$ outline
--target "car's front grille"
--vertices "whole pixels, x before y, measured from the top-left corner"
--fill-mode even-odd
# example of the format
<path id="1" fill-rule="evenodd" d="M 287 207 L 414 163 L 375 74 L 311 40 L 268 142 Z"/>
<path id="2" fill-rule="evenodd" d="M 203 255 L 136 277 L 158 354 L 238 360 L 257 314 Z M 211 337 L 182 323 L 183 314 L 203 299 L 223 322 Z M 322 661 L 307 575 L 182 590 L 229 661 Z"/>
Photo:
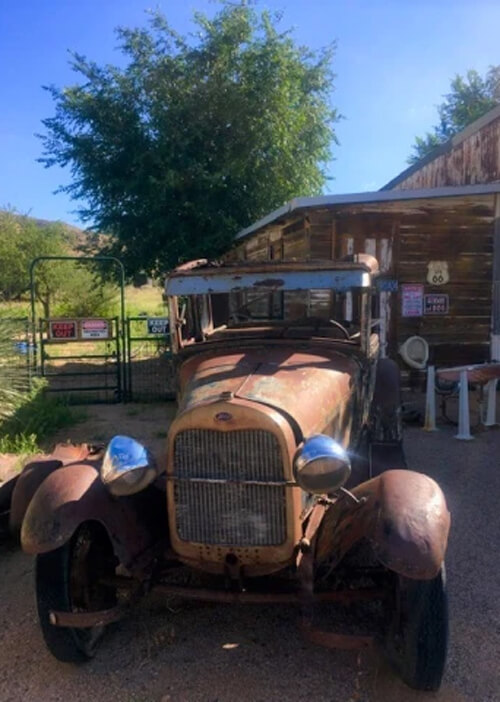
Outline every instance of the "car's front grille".
<path id="1" fill-rule="evenodd" d="M 203 429 L 190 429 L 176 434 L 174 446 L 174 492 L 177 533 L 182 540 L 211 544 L 242 546 L 267 546 L 282 544 L 286 538 L 286 508 L 285 489 L 283 485 L 268 485 L 269 482 L 282 483 L 284 479 L 281 451 L 276 437 L 269 432 L 261 430 L 241 430 L 226 432 Z"/>

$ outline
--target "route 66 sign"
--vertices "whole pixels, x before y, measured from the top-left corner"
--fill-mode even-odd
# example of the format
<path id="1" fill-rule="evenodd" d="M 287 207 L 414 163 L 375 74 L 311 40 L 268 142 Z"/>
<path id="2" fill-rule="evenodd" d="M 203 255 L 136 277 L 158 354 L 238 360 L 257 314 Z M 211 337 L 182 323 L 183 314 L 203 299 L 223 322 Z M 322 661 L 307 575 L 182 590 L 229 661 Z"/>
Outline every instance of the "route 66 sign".
<path id="1" fill-rule="evenodd" d="M 428 268 L 427 279 L 428 283 L 432 285 L 443 285 L 449 282 L 449 278 L 448 261 L 430 261 L 428 264 Z"/>

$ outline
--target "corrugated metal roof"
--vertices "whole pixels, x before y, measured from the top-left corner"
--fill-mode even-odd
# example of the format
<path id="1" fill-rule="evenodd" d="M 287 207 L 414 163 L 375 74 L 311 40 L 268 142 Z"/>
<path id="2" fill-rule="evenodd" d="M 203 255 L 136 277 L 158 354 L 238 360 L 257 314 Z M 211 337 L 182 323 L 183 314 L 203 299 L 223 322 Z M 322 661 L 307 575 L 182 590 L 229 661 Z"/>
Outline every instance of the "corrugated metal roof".
<path id="1" fill-rule="evenodd" d="M 500 117 L 500 104 L 492 109 L 469 125 L 450 139 L 442 144 L 438 146 L 421 159 L 407 168 L 382 187 L 381 190 L 388 190 L 392 188 L 405 180 L 410 176 L 440 156 L 450 152 L 454 148 L 471 136 L 482 129 L 487 125 Z"/>
<path id="2" fill-rule="evenodd" d="M 432 188 L 413 190 L 383 190 L 350 194 L 328 195 L 296 198 L 260 219 L 248 227 L 243 229 L 236 235 L 236 239 L 240 239 L 250 235 L 268 225 L 296 211 L 340 205 L 405 201 L 436 198 L 484 195 L 500 192 L 500 183 Z"/>

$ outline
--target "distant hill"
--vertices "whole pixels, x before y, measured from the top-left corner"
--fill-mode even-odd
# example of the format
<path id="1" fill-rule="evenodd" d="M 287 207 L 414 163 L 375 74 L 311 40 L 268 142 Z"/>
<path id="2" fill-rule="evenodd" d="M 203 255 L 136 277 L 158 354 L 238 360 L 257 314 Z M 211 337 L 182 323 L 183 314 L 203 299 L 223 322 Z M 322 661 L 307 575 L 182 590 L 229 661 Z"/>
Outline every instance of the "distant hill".
<path id="1" fill-rule="evenodd" d="M 74 225 L 69 224 L 60 220 L 47 220 L 20 214 L 16 214 L 17 217 L 28 220 L 34 223 L 37 227 L 44 228 L 57 224 L 61 225 L 65 234 L 67 235 L 71 251 L 76 255 L 85 251 L 93 250 L 97 253 L 100 244 L 104 243 L 106 236 L 101 234 L 84 230 Z"/>

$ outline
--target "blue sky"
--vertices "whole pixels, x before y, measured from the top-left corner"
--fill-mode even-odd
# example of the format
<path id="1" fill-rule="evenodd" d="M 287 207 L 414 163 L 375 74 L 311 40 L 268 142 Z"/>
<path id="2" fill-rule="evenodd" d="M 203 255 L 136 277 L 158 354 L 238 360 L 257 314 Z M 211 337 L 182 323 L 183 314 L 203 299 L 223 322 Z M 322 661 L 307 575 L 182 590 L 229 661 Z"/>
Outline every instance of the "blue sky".
<path id="1" fill-rule="evenodd" d="M 336 127 L 341 146 L 335 148 L 330 171 L 333 178 L 324 190 L 328 193 L 344 193 L 378 189 L 404 168 L 415 136 L 424 134 L 437 120 L 436 105 L 440 103 L 453 75 L 474 68 L 483 74 L 491 64 L 500 64 L 498 32 L 500 25 L 500 3 L 486 0 L 263 0 L 259 6 L 283 11 L 282 28 L 293 27 L 298 42 L 317 48 L 336 40 L 338 45 L 334 67 L 337 77 L 333 103 L 345 117 Z M 119 62 L 114 29 L 117 25 L 134 26 L 145 24 L 147 7 L 161 8 L 173 26 L 182 33 L 189 31 L 192 11 L 200 10 L 212 15 L 218 6 L 208 0 L 166 0 L 150 3 L 146 0 L 0 0 L 0 207 L 11 206 L 24 213 L 47 219 L 58 219 L 78 224 L 74 204 L 63 194 L 53 194 L 59 184 L 69 181 L 69 173 L 56 168 L 46 169 L 35 161 L 42 149 L 35 133 L 42 131 L 41 119 L 53 115 L 53 102 L 41 85 L 52 83 L 62 87 L 75 81 L 68 64 L 68 50 L 75 50 L 102 64 Z"/>

